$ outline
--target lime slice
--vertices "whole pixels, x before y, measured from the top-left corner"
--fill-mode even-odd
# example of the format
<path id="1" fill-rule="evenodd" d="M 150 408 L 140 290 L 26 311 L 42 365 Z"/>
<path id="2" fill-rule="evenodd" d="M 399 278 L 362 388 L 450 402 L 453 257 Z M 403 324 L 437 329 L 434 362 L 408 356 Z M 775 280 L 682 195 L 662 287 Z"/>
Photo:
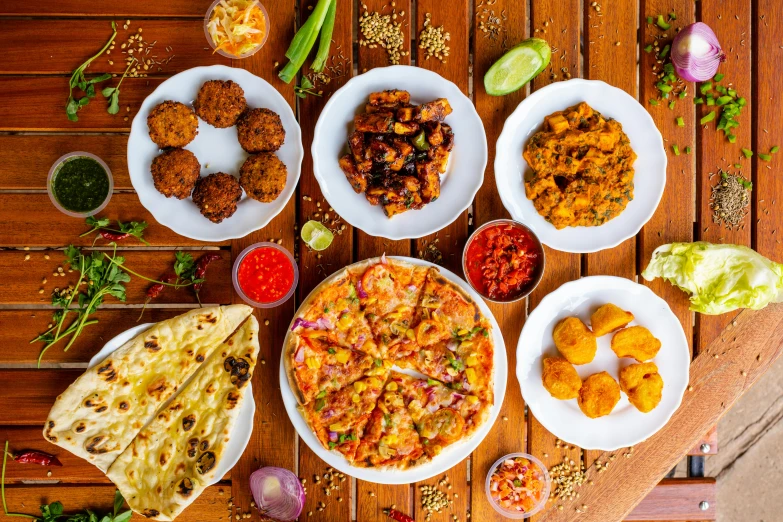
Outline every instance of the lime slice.
<path id="1" fill-rule="evenodd" d="M 517 91 L 543 71 L 550 61 L 551 55 L 551 49 L 546 41 L 536 38 L 530 38 L 522 42 L 507 52 L 497 61 L 492 65 L 485 75 L 484 80 L 485 88 L 488 94 L 496 96 L 505 95 Z"/>
<path id="2" fill-rule="evenodd" d="M 334 239 L 334 235 L 328 228 L 318 221 L 310 220 L 301 228 L 301 237 L 304 242 L 314 250 L 321 251 L 329 247 Z"/>

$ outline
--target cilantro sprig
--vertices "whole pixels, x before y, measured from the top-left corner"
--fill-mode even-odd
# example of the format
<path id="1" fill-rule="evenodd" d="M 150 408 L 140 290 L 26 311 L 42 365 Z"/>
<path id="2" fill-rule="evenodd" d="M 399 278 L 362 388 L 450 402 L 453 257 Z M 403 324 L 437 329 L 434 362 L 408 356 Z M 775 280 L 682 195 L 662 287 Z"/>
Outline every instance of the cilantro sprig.
<path id="1" fill-rule="evenodd" d="M 133 221 L 126 223 L 116 220 L 116 227 L 111 227 L 111 221 L 108 217 L 99 219 L 94 216 L 88 216 L 85 223 L 92 228 L 78 237 L 83 237 L 95 232 L 97 232 L 93 245 L 100 237 L 114 241 L 123 239 L 131 235 L 149 247 L 150 245 L 143 237 L 144 230 L 149 226 L 145 221 L 139 222 Z"/>
<path id="2" fill-rule="evenodd" d="M 80 109 L 88 104 L 91 99 L 95 97 L 95 85 L 111 78 L 111 73 L 106 73 L 88 80 L 85 76 L 84 72 L 92 62 L 103 54 L 115 40 L 117 34 L 116 25 L 113 20 L 111 23 L 113 33 L 102 49 L 96 54 L 88 59 L 73 72 L 69 81 L 69 96 L 65 108 L 67 117 L 71 121 L 78 121 L 77 113 Z M 84 92 L 85 96 L 81 98 L 74 98 L 73 91 L 76 87 Z"/>

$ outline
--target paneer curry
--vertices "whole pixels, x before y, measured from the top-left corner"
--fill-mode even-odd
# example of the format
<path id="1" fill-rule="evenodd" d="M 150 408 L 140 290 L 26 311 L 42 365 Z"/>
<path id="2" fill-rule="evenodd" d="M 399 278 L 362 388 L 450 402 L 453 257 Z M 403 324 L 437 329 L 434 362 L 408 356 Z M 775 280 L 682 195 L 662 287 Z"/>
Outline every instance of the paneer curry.
<path id="1" fill-rule="evenodd" d="M 599 226 L 618 216 L 633 198 L 634 162 L 637 156 L 631 147 L 630 141 L 619 122 L 605 118 L 585 102 L 552 114 L 545 118 L 544 129 L 532 135 L 522 155 L 533 171 L 525 177 L 526 195 L 533 203 L 538 213 L 558 229 L 581 226 Z"/>
<path id="2" fill-rule="evenodd" d="M 411 97 L 407 91 L 397 90 L 389 90 L 370 94 L 364 113 L 354 117 L 355 130 L 348 138 L 349 152 L 338 161 L 355 193 L 364 193 L 367 200 L 373 205 L 381 205 L 388 218 L 411 209 L 420 209 L 427 203 L 435 201 L 440 196 L 440 175 L 445 173 L 454 138 L 451 127 L 443 121 L 452 111 L 448 99 L 442 98 L 416 106 L 410 103 Z"/>

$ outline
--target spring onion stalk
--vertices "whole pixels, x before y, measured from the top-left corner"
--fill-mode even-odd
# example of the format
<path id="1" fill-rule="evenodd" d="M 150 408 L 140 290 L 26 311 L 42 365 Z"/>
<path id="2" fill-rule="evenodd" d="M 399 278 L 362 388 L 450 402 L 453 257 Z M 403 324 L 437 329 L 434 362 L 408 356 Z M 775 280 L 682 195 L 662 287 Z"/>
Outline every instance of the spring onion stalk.
<path id="1" fill-rule="evenodd" d="M 322 72 L 328 58 L 335 24 L 336 16 L 337 0 L 332 0 L 328 9 L 326 17 L 320 32 L 319 47 L 315 59 L 310 68 L 317 73 Z"/>
<path id="2" fill-rule="evenodd" d="M 308 19 L 296 33 L 286 54 L 290 61 L 279 73 L 279 77 L 286 83 L 290 83 L 295 77 L 315 44 L 325 19 L 330 6 L 333 0 L 319 0 Z"/>

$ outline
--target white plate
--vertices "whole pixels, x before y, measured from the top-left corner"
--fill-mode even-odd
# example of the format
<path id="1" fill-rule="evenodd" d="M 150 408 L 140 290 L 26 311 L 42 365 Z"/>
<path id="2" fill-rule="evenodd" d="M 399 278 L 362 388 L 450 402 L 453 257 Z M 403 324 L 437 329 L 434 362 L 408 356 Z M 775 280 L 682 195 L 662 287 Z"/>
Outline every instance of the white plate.
<path id="1" fill-rule="evenodd" d="M 127 149 L 127 160 L 131 181 L 142 204 L 158 222 L 183 236 L 202 241 L 220 241 L 242 237 L 267 225 L 286 205 L 292 195 L 299 180 L 304 152 L 301 140 L 301 130 L 288 102 L 267 82 L 243 69 L 216 65 L 193 68 L 179 73 L 160 84 L 144 101 L 133 121 Z M 276 153 L 287 168 L 288 175 L 285 188 L 275 202 L 263 203 L 248 198 L 244 193 L 233 216 L 216 225 L 202 216 L 190 197 L 186 199 L 166 198 L 155 189 L 150 170 L 152 160 L 162 152 L 149 137 L 147 118 L 150 111 L 158 104 L 167 100 L 177 101 L 191 107 L 203 82 L 214 79 L 233 81 L 242 86 L 249 108 L 267 108 L 279 114 L 286 133 L 284 144 Z M 198 135 L 186 148 L 195 154 L 201 165 L 201 176 L 217 172 L 224 172 L 238 177 L 240 168 L 248 154 L 239 146 L 236 127 L 218 129 L 199 119 Z"/>
<path id="2" fill-rule="evenodd" d="M 655 212 L 663 193 L 666 180 L 667 159 L 661 135 L 648 112 L 632 97 L 622 90 L 600 81 L 574 79 L 555 83 L 538 90 L 522 101 L 506 121 L 496 146 L 495 173 L 497 187 L 503 204 L 514 219 L 528 225 L 545 245 L 564 252 L 585 253 L 595 252 L 616 246 L 625 240 L 636 235 Z M 558 230 L 540 215 L 525 194 L 524 174 L 531 171 L 521 154 L 530 137 L 541 128 L 545 117 L 584 101 L 608 118 L 619 120 L 630 140 L 632 148 L 638 156 L 634 164 L 634 198 L 619 216 L 598 227 L 570 227 Z"/>
<path id="3" fill-rule="evenodd" d="M 407 484 L 427 479 L 443 473 L 465 459 L 482 441 L 490 431 L 498 415 L 504 399 L 507 380 L 507 360 L 504 339 L 498 324 L 489 308 L 479 294 L 472 289 L 466 282 L 448 270 L 423 260 L 405 257 L 389 256 L 391 258 L 421 266 L 436 267 L 445 278 L 457 285 L 470 295 L 480 308 L 481 312 L 491 323 L 494 348 L 494 402 L 488 419 L 469 439 L 460 441 L 444 448 L 441 454 L 427 462 L 406 470 L 362 468 L 353 466 L 337 451 L 330 451 L 324 448 L 297 408 L 298 402 L 290 386 L 282 357 L 280 365 L 280 386 L 285 408 L 298 434 L 311 450 L 330 466 L 358 479 L 383 484 Z M 401 370 L 395 366 L 401 373 L 418 374 L 409 370 Z M 341 270 L 329 277 L 331 279 L 345 270 Z M 299 316 L 299 309 L 294 317 Z"/>
<path id="4" fill-rule="evenodd" d="M 209 485 L 219 482 L 238 462 L 250 440 L 253 428 L 253 421 L 256 407 L 251 384 L 248 382 L 247 394 L 241 405 L 238 417 L 222 458 L 217 465 L 217 471 Z M 92 357 L 88 364 L 88 369 L 100 363 L 112 353 L 137 335 L 152 327 L 155 323 L 144 323 L 136 326 L 120 334 L 108 341 L 100 351 Z M 183 388 L 193 378 L 184 383 Z"/>
<path id="5" fill-rule="evenodd" d="M 558 438 L 582 448 L 610 451 L 634 445 L 647 439 L 663 427 L 679 406 L 688 383 L 690 358 L 688 345 L 682 326 L 665 301 L 644 286 L 623 278 L 604 276 L 594 276 L 567 283 L 545 297 L 529 316 L 522 331 L 517 348 L 517 377 L 526 403 L 539 422 Z M 622 392 L 620 400 L 610 415 L 591 420 L 580 411 L 576 399 L 566 401 L 555 399 L 544 389 L 541 378 L 543 357 L 559 355 L 552 339 L 553 328 L 562 318 L 576 316 L 589 326 L 591 313 L 607 302 L 634 313 L 635 319 L 630 325 L 640 325 L 649 329 L 662 343 L 660 351 L 652 361 L 657 365 L 664 384 L 662 399 L 658 407 L 646 414 L 638 411 Z M 633 359 L 617 357 L 610 347 L 612 333 L 598 338 L 598 350 L 595 358 L 590 364 L 574 366 L 582 379 L 605 370 L 617 380 L 621 368 L 637 362 Z"/>
<path id="6" fill-rule="evenodd" d="M 370 235 L 396 240 L 418 238 L 437 231 L 452 223 L 472 202 L 483 181 L 487 158 L 487 144 L 483 124 L 472 103 L 455 84 L 428 70 L 410 66 L 391 66 L 375 69 L 353 78 L 331 96 L 316 124 L 312 149 L 315 176 L 327 201 L 346 222 Z M 437 200 L 418 210 L 411 210 L 389 219 L 380 206 L 372 206 L 362 194 L 355 194 L 338 164 L 339 158 L 347 152 L 347 137 L 353 130 L 353 117 L 363 112 L 370 93 L 390 89 L 401 89 L 411 92 L 411 103 L 420 104 L 439 98 L 447 98 L 454 111 L 445 120 L 453 129 L 455 141 L 446 172 L 441 178 L 441 194 Z"/>

